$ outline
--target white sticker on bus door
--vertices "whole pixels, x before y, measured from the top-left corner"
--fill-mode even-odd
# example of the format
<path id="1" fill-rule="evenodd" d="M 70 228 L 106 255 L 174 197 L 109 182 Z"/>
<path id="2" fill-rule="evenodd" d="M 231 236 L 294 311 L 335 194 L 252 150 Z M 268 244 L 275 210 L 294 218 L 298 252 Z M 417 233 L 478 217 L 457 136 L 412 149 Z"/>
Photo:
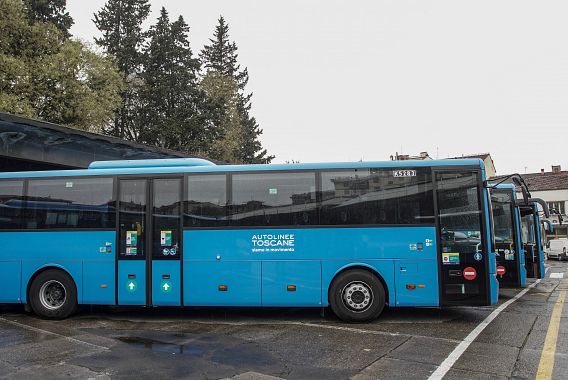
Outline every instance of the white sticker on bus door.
<path id="1" fill-rule="evenodd" d="M 137 244 L 137 231 L 126 231 L 126 245 L 129 246 L 136 246 Z"/>

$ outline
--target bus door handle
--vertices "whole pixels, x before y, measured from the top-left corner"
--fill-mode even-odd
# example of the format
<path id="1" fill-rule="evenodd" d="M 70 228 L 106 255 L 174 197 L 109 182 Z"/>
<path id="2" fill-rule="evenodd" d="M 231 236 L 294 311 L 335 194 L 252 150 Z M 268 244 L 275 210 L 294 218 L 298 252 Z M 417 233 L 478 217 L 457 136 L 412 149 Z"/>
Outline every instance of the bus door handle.
<path id="1" fill-rule="evenodd" d="M 405 267 L 400 267 L 400 271 L 402 272 L 406 272 L 407 270 L 407 268 Z"/>
<path id="2" fill-rule="evenodd" d="M 134 274 L 128 274 L 128 279 L 135 279 L 136 277 L 136 275 Z"/>
<path id="3" fill-rule="evenodd" d="M 163 274 L 162 277 L 164 279 L 170 279 L 170 274 Z"/>

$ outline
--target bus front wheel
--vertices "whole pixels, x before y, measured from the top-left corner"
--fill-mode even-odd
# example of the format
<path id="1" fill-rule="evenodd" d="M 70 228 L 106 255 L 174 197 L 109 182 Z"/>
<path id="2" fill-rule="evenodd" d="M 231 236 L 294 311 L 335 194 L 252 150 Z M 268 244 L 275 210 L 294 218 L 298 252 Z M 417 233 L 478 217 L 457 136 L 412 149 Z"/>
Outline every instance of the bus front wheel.
<path id="1" fill-rule="evenodd" d="M 29 297 L 31 309 L 38 315 L 44 318 L 51 319 L 62 319 L 67 317 L 73 313 L 77 306 L 77 293 L 75 284 L 71 277 L 66 273 L 60 270 L 51 269 L 39 274 L 31 284 Z"/>
<path id="2" fill-rule="evenodd" d="M 341 273 L 333 282 L 330 288 L 329 297 L 330 304 L 333 311 L 340 319 L 350 322 L 364 322 L 372 320 L 379 316 L 383 310 L 385 305 L 385 291 L 383 285 L 375 275 L 368 271 L 361 269 L 352 269 Z"/>

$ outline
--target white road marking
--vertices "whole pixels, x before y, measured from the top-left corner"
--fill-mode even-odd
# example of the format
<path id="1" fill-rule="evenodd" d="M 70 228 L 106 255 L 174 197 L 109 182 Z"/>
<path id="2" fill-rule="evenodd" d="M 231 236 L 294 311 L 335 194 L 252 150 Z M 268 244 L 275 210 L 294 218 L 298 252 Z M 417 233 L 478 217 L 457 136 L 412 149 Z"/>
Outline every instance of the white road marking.
<path id="1" fill-rule="evenodd" d="M 14 321 L 6 319 L 7 318 L 0 317 L 0 321 L 4 322 L 11 325 L 22 328 L 39 333 L 51 335 L 59 337 L 71 342 L 80 344 L 103 350 L 109 350 L 109 348 L 77 339 L 60 334 L 38 328 L 21 323 Z"/>
<path id="2" fill-rule="evenodd" d="M 542 279 L 537 279 L 536 281 L 526 288 L 519 292 L 516 296 L 502 304 L 497 308 L 468 334 L 464 339 L 448 356 L 437 368 L 431 375 L 428 380 L 441 380 L 453 366 L 470 345 L 489 324 L 505 309 L 511 304 L 526 294 L 529 290 L 537 285 Z M 546 268 L 545 273 L 548 272 L 549 268 Z"/>
<path id="3" fill-rule="evenodd" d="M 564 278 L 564 273 L 556 272 L 554 272 L 550 274 L 550 278 L 560 279 Z"/>
<path id="4" fill-rule="evenodd" d="M 373 335 L 387 336 L 409 338 L 423 338 L 433 340 L 444 341 L 454 343 L 459 343 L 459 340 L 439 337 L 421 335 L 400 333 L 393 333 L 384 331 L 364 329 L 344 326 L 339 326 L 320 323 L 293 321 L 256 322 L 246 322 L 214 321 L 206 321 L 193 319 L 187 321 L 193 323 L 211 325 L 209 324 L 236 326 L 276 326 L 280 325 L 287 326 L 297 326 L 310 327 L 343 331 L 360 334 Z"/>

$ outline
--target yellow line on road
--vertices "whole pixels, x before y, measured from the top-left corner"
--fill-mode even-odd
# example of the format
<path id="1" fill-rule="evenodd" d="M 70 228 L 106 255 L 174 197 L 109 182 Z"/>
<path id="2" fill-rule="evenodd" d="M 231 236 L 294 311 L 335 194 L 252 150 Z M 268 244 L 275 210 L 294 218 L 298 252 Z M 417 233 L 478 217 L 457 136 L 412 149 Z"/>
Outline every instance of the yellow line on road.
<path id="1" fill-rule="evenodd" d="M 541 356 L 537 373 L 536 380 L 548 380 L 552 378 L 557 341 L 562 313 L 567 291 L 564 288 L 560 293 L 553 310 L 544 344 L 543 350 Z M 563 284 L 567 284 L 566 279 Z"/>

